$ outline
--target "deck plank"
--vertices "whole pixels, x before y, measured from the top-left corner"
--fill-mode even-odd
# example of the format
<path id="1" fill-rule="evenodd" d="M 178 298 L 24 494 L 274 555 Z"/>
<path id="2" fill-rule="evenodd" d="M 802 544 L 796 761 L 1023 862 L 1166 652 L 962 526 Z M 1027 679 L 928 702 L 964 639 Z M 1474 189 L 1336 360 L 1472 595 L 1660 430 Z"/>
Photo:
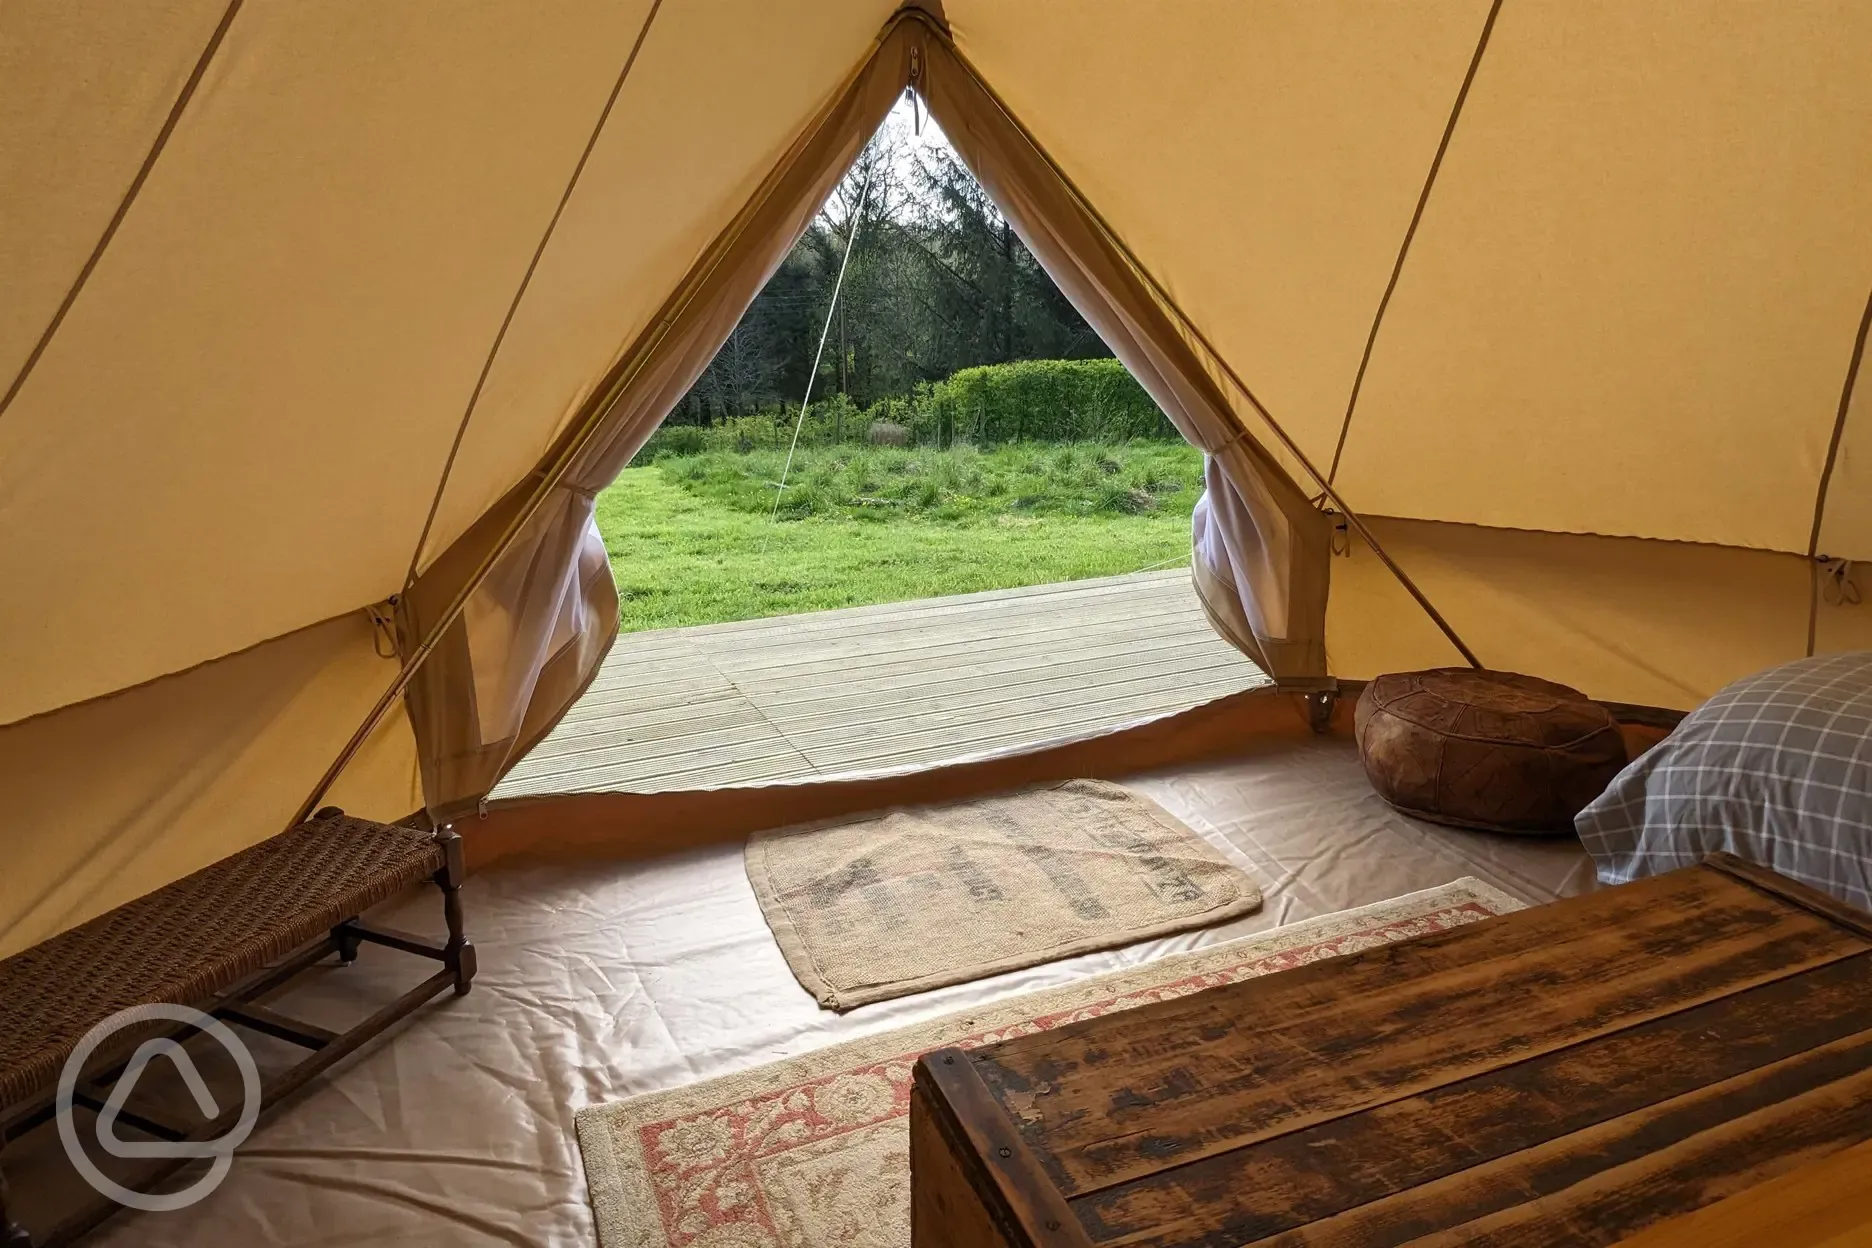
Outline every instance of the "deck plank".
<path id="1" fill-rule="evenodd" d="M 1181 710 L 1268 683 L 1266 676 L 1212 632 L 1183 569 L 621 636 L 586 696 L 494 792 L 497 797 L 556 792 L 651 791 L 766 783 L 932 764 L 993 751 L 1034 747 Z"/>

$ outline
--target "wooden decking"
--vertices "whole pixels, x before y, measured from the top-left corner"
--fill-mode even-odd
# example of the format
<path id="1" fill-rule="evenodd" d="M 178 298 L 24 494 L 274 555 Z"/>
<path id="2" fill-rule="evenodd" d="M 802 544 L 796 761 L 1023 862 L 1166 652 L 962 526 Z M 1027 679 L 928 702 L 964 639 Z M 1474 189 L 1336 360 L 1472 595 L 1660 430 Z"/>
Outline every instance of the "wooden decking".
<path id="1" fill-rule="evenodd" d="M 622 636 L 587 695 L 495 791 L 496 798 L 559 792 L 674 790 L 796 780 L 917 766 L 1070 739 L 1179 710 L 1267 683 L 1262 673 L 1211 631 L 1183 569 L 1036 587 Z"/>

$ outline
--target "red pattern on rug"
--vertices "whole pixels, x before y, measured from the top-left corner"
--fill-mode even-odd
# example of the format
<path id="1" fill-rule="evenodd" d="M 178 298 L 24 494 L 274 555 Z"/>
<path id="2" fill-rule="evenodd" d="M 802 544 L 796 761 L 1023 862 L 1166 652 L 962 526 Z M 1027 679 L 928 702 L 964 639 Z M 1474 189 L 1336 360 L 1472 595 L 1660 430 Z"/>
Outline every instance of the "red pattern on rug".
<path id="1" fill-rule="evenodd" d="M 706 1237 L 709 1244 L 778 1242 L 780 1233 L 761 1194 L 760 1167 L 777 1157 L 908 1116 L 913 1066 L 921 1052 L 907 1052 L 715 1109 L 643 1125 L 639 1141 L 671 1248 L 687 1248 Z M 1304 965 L 1309 963 L 1494 917 L 1495 912 L 1472 900 L 1408 919 L 1375 922 L 1372 926 L 1312 944 L 1246 958 L 1243 962 L 962 1038 L 954 1047 L 971 1048 Z"/>

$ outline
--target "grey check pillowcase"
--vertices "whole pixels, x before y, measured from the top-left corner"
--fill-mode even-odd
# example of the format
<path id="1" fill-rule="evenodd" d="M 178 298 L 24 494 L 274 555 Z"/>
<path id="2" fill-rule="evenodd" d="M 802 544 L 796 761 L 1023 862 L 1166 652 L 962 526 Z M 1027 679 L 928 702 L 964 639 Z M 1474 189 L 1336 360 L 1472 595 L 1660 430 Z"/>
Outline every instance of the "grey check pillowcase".
<path id="1" fill-rule="evenodd" d="M 1863 909 L 1872 910 L 1872 652 L 1854 652 L 1794 661 L 1736 681 L 1689 715 L 1671 736 L 1628 766 L 1576 819 L 1576 828 L 1604 883 L 1620 883 L 1694 864 L 1711 851 L 1724 850 L 1768 867 Z"/>

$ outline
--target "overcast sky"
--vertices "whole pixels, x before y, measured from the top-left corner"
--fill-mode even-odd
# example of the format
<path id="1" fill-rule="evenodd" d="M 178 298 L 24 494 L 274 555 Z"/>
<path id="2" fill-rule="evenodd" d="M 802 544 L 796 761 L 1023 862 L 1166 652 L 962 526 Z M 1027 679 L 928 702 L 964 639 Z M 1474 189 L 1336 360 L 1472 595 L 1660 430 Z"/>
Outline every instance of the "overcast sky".
<path id="1" fill-rule="evenodd" d="M 933 149 L 949 153 L 953 150 L 939 127 L 918 102 L 917 108 L 921 113 L 920 128 L 915 120 L 909 95 L 901 95 L 879 128 L 878 135 L 893 153 L 892 168 L 900 194 L 913 191 L 918 185 L 913 175 L 918 158 Z M 862 181 L 857 170 L 853 170 L 823 208 L 828 223 L 842 224 L 847 206 L 856 195 Z"/>

